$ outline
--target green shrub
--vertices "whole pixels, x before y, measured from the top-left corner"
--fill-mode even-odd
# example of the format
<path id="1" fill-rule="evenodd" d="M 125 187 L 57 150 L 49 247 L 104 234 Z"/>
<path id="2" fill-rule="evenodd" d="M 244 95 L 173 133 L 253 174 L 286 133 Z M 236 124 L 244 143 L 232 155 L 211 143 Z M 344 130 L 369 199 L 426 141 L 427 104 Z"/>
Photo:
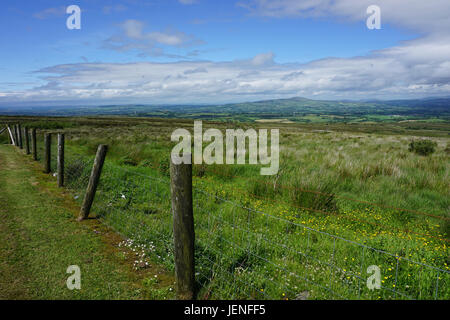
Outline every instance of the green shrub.
<path id="1" fill-rule="evenodd" d="M 427 156 L 435 152 L 435 148 L 437 147 L 437 143 L 429 140 L 423 140 L 415 141 L 413 140 L 409 145 L 409 151 L 423 156 Z"/>

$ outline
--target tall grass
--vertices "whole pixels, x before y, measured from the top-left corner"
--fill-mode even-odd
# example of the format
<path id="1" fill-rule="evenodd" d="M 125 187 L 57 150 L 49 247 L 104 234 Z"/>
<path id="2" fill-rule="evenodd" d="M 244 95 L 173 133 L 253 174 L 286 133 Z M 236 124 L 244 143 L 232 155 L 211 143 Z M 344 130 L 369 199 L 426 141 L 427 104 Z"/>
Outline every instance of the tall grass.
<path id="1" fill-rule="evenodd" d="M 197 276 L 201 298 L 297 298 L 306 291 L 310 298 L 359 298 L 386 299 L 403 298 L 396 290 L 416 298 L 434 299 L 436 278 L 441 276 L 438 299 L 450 298 L 450 281 L 445 274 L 438 275 L 433 270 L 395 257 L 399 256 L 447 270 L 449 262 L 449 220 L 433 218 L 420 212 L 443 218 L 449 218 L 449 155 L 446 151 L 448 138 L 436 138 L 436 152 L 427 158 L 408 152 L 410 137 L 330 132 L 326 134 L 299 130 L 294 126 L 285 128 L 281 136 L 281 170 L 276 177 L 260 177 L 258 166 L 238 165 L 194 165 Z M 111 128 L 101 127 L 85 127 L 77 131 L 67 130 L 67 164 L 68 184 L 80 201 L 98 144 L 109 144 L 109 151 L 94 210 L 98 216 L 120 233 L 143 244 L 154 243 L 151 255 L 169 269 L 173 269 L 170 204 L 169 177 L 170 134 L 174 128 L 187 124 L 158 121 L 154 124 Z M 384 291 L 369 292 L 364 285 L 368 265 L 381 266 Z M 393 257 L 332 237 L 328 233 L 390 253 Z"/>

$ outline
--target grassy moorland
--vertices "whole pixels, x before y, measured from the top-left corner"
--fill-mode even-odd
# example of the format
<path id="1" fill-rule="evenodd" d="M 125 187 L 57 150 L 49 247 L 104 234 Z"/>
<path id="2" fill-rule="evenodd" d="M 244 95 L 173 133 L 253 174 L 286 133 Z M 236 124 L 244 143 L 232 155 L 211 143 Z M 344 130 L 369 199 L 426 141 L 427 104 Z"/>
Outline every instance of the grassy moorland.
<path id="1" fill-rule="evenodd" d="M 250 298 L 301 299 L 346 298 L 393 299 L 397 298 L 450 299 L 450 278 L 448 273 L 433 268 L 448 271 L 450 234 L 449 126 L 447 122 L 421 121 L 377 123 L 293 123 L 269 122 L 257 123 L 220 121 L 204 123 L 204 127 L 227 128 L 280 128 L 280 172 L 274 177 L 259 177 L 259 166 L 242 165 L 228 166 L 194 165 L 194 193 L 196 230 L 197 274 L 200 298 Z M 194 122 L 186 120 L 113 117 L 83 118 L 65 118 L 3 117 L 0 122 L 20 122 L 40 128 L 39 132 L 65 132 L 67 139 L 67 182 L 75 198 L 81 197 L 98 143 L 109 144 L 109 151 L 94 211 L 104 222 L 145 249 L 152 258 L 164 264 L 168 270 L 173 270 L 171 241 L 169 173 L 170 136 L 175 128 L 192 128 Z M 407 150 L 411 140 L 429 139 L 436 143 L 436 152 L 426 157 Z M 371 291 L 366 288 L 367 266 L 376 265 L 381 269 L 383 289 Z M 145 269 L 146 265 L 137 260 L 135 269 Z"/>

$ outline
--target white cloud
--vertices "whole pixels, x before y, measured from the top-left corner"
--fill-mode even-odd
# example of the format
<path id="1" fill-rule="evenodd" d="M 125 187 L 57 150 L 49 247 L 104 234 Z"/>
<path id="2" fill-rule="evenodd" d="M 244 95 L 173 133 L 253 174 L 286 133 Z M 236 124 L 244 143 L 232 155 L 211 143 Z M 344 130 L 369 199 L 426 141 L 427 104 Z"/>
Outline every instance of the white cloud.
<path id="1" fill-rule="evenodd" d="M 210 103 L 301 96 L 332 99 L 339 98 L 351 99 L 370 98 L 397 98 L 450 95 L 450 37 L 447 33 L 450 28 L 450 0 L 423 1 L 413 0 L 377 0 L 377 4 L 381 7 L 382 23 L 387 23 L 415 30 L 421 34 L 420 38 L 403 42 L 397 46 L 372 52 L 364 56 L 348 58 L 330 58 L 313 61 L 305 64 L 276 64 L 273 52 L 262 53 L 245 60 L 217 62 L 200 61 L 194 62 L 109 64 L 105 63 L 85 63 L 53 66 L 38 71 L 44 76 L 45 85 L 31 90 L 0 92 L 0 101 L 43 101 L 48 100 L 113 102 L 134 101 L 142 103 Z M 367 5 L 375 4 L 373 0 L 253 0 L 241 4 L 249 9 L 252 14 L 273 17 L 326 17 L 349 20 L 365 20 Z M 166 55 L 165 47 L 187 47 L 199 40 L 176 30 L 151 31 L 146 33 L 144 24 L 136 20 L 129 20 L 122 24 L 122 33 L 106 41 L 105 46 L 115 50 L 137 50 L 143 54 Z"/>
<path id="2" fill-rule="evenodd" d="M 206 73 L 208 72 L 206 68 L 202 67 L 198 67 L 194 69 L 189 69 L 185 71 L 184 72 L 185 75 L 197 73 Z"/>
<path id="3" fill-rule="evenodd" d="M 11 100 L 18 101 L 55 99 L 53 100 L 104 101 L 135 101 L 143 103 L 206 103 L 251 100 L 269 98 L 284 98 L 294 96 L 301 96 L 321 98 L 344 98 L 348 99 L 416 97 L 446 95 L 450 93 L 449 77 L 450 73 L 450 40 L 425 38 L 406 42 L 400 46 L 374 52 L 367 56 L 351 58 L 332 58 L 319 60 L 304 64 L 253 63 L 272 61 L 273 55 L 265 53 L 246 60 L 223 62 L 189 62 L 155 63 L 148 62 L 122 64 L 88 63 L 55 66 L 39 70 L 40 74 L 46 74 L 47 85 L 23 92 L 3 92 L 1 100 Z"/>
<path id="4" fill-rule="evenodd" d="M 258 66 L 262 65 L 271 64 L 274 62 L 274 54 L 271 52 L 267 52 L 269 53 L 265 53 L 259 54 L 252 59 L 251 62 L 253 65 Z"/>
<path id="5" fill-rule="evenodd" d="M 105 14 L 111 14 L 113 13 L 126 11 L 128 8 L 125 6 L 121 4 L 118 4 L 114 5 L 109 5 L 105 6 L 102 8 L 102 12 Z"/>
<path id="6" fill-rule="evenodd" d="M 54 17 L 61 17 L 65 15 L 66 13 L 66 8 L 63 6 L 59 6 L 61 7 L 54 7 L 45 9 L 41 11 L 37 12 L 33 14 L 33 17 L 38 19 L 43 20 Z"/>
<path id="7" fill-rule="evenodd" d="M 121 25 L 126 35 L 127 36 L 133 39 L 142 39 L 143 37 L 143 31 L 144 23 L 140 21 L 131 19 L 126 21 Z"/>
<path id="8" fill-rule="evenodd" d="M 142 21 L 130 19 L 120 24 L 121 31 L 122 32 L 104 41 L 103 46 L 104 49 L 110 49 L 123 52 L 133 50 L 139 51 L 141 56 L 149 55 L 152 56 L 166 56 L 174 58 L 182 58 L 182 56 L 169 54 L 163 47 L 168 47 L 187 48 L 196 45 L 202 45 L 204 42 L 191 35 L 185 33 L 174 29 L 168 29 L 161 31 L 144 32 L 145 25 Z"/>
<path id="9" fill-rule="evenodd" d="M 146 38 L 151 41 L 154 41 L 161 44 L 173 46 L 180 46 L 184 44 L 189 41 L 189 37 L 185 34 L 181 32 L 177 31 L 173 32 L 153 32 L 146 34 Z"/>
<path id="10" fill-rule="evenodd" d="M 444 33 L 448 32 L 450 25 L 449 13 L 450 11 L 450 1 L 446 0 L 434 0 L 430 1 L 418 0 L 311 0 L 248 0 L 239 2 L 241 6 L 247 8 L 252 14 L 270 17 L 320 17 L 341 18 L 355 21 L 359 20 L 363 21 L 367 18 L 366 9 L 371 5 L 377 4 L 381 9 L 382 21 L 388 23 L 425 33 Z"/>

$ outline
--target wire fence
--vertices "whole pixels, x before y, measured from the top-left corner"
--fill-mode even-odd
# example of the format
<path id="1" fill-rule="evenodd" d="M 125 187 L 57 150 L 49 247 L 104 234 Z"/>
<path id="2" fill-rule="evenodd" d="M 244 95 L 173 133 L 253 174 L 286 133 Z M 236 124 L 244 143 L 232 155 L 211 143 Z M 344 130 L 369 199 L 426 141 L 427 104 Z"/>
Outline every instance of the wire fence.
<path id="1" fill-rule="evenodd" d="M 250 273 L 255 285 L 272 298 L 285 298 L 294 299 L 302 297 L 300 293 L 317 298 L 360 299 L 438 299 L 441 295 L 448 298 L 449 290 L 449 275 L 447 271 L 392 254 L 378 249 L 321 231 L 316 230 L 264 212 L 245 207 L 232 201 L 199 190 L 199 194 L 225 205 L 220 211 L 202 208 L 203 198 L 197 202 L 196 208 L 209 216 L 208 225 L 201 229 L 209 230 L 207 243 L 215 243 L 210 240 L 214 239 L 219 243 L 215 246 L 222 253 L 231 250 L 231 257 L 240 258 L 239 263 L 228 271 L 233 280 L 241 273 Z M 372 265 L 379 266 L 384 276 L 380 290 L 370 291 L 367 286 L 367 268 Z M 419 279 L 425 275 L 430 279 Z M 219 246 L 222 241 L 226 246 Z M 271 283 L 266 280 L 271 279 Z"/>
<path id="2" fill-rule="evenodd" d="M 450 276 L 448 271 L 353 241 L 248 207 L 237 201 L 206 191 L 200 186 L 194 186 L 193 192 L 196 240 L 195 247 L 195 269 L 198 288 L 198 297 L 202 299 L 450 299 Z M 93 210 L 104 222 L 126 237 L 132 239 L 133 245 L 145 253 L 138 256 L 135 262 L 135 269 L 144 268 L 155 259 L 169 270 L 174 270 L 172 218 L 170 204 L 170 178 L 157 172 L 151 176 L 145 168 L 128 168 L 106 161 Z M 92 158 L 79 155 L 67 157 L 66 172 L 67 186 L 78 192 L 74 196 L 81 200 L 88 180 Z M 381 289 L 370 290 L 366 282 L 371 275 L 366 269 L 374 265 L 381 269 Z"/>
<path id="3" fill-rule="evenodd" d="M 202 185 L 195 185 L 193 189 L 195 232 L 195 272 L 199 299 L 437 299 L 450 300 L 450 271 L 371 246 L 307 226 L 279 215 L 270 214 L 264 210 L 258 210 L 238 200 L 229 198 L 218 191 L 207 191 Z M 124 167 L 106 160 L 93 208 L 93 212 L 105 223 L 128 239 L 127 243 L 136 250 L 135 269 L 144 269 L 155 260 L 170 271 L 174 271 L 174 252 L 171 208 L 170 177 L 159 172 L 145 168 Z M 66 186 L 72 190 L 75 200 L 82 202 L 94 157 L 73 153 L 66 153 L 65 178 Z M 381 275 L 379 289 L 369 289 L 368 282 L 372 280 L 371 266 L 378 266 Z M 43 148 L 40 142 L 37 157 L 42 160 Z M 52 155 L 56 154 L 56 139 L 52 139 Z M 56 162 L 52 156 L 52 168 L 56 168 Z"/>
<path id="4" fill-rule="evenodd" d="M 232 188 L 242 194 L 246 194 L 250 197 L 272 204 L 285 204 L 297 210 L 318 213 L 324 216 L 334 216 L 338 215 L 341 219 L 346 220 L 351 223 L 356 223 L 370 226 L 379 230 L 391 232 L 392 236 L 401 238 L 412 237 L 429 241 L 438 241 L 444 243 L 448 246 L 450 240 L 446 234 L 450 220 L 449 216 L 432 214 L 426 212 L 396 207 L 353 198 L 315 190 L 309 190 L 304 188 L 284 185 L 279 183 L 276 177 L 273 182 L 263 178 L 245 177 L 250 181 L 259 186 L 256 191 L 247 190 L 237 187 Z M 339 215 L 340 207 L 348 203 L 357 204 L 360 209 L 363 206 L 380 210 L 389 209 L 395 214 L 397 220 L 402 221 L 401 227 L 396 227 L 391 224 L 387 224 L 382 221 L 383 216 L 378 216 L 372 212 L 368 215 L 361 215 L 355 216 L 347 214 Z M 444 231 L 430 233 L 429 230 L 415 230 L 408 227 L 407 222 L 412 221 L 418 222 L 417 218 L 434 219 Z M 284 200 L 277 198 L 277 194 L 273 190 L 287 190 L 290 194 L 291 201 L 288 203 Z M 219 177 L 225 177 L 222 173 L 213 168 L 209 170 Z M 266 192 L 272 197 L 257 195 L 261 190 Z M 227 175 L 226 178 L 238 179 L 237 175 Z M 421 226 L 420 223 L 416 223 L 416 226 Z M 316 205 L 320 203 L 323 205 Z"/>
<path id="5" fill-rule="evenodd" d="M 402 239 L 414 239 L 426 242 L 445 243 L 447 247 L 450 242 L 448 235 L 450 220 L 448 213 L 439 215 L 421 211 L 397 207 L 330 193 L 293 186 L 280 184 L 277 177 L 273 178 L 238 176 L 229 170 L 221 171 L 214 166 L 210 166 L 207 170 L 201 169 L 199 176 L 208 176 L 212 173 L 215 176 L 226 181 L 233 179 L 240 182 L 244 180 L 250 182 L 250 188 L 244 189 L 239 187 L 240 183 L 233 185 L 232 190 L 240 196 L 245 195 L 252 199 L 256 199 L 273 206 L 287 206 L 298 211 L 314 213 L 327 217 L 338 217 L 345 222 L 356 225 L 366 226 L 381 233 L 389 233 L 391 237 Z M 392 217 L 397 221 L 398 227 L 394 226 L 390 221 L 384 221 Z M 344 207 L 349 207 L 349 203 L 351 208 L 355 209 L 357 214 L 353 214 L 354 209 L 346 211 Z M 154 170 L 158 170 L 158 166 L 153 166 Z M 287 197 L 281 191 L 287 191 Z M 433 221 L 439 224 L 429 223 Z M 390 211 L 388 215 L 384 213 Z"/>
<path id="6" fill-rule="evenodd" d="M 397 236 L 404 234 L 422 238 L 426 240 L 436 240 L 447 243 L 450 243 L 450 239 L 445 238 L 445 237 L 403 228 L 398 228 L 391 225 L 387 225 L 376 221 L 371 221 L 367 218 L 371 217 L 357 217 L 345 215 L 339 216 L 344 220 L 368 225 L 376 227 L 382 230 L 388 230 L 397 232 Z M 289 203 L 288 205 L 298 210 L 301 210 L 309 212 L 319 213 L 323 215 L 328 215 L 335 216 L 339 213 L 335 212 L 331 212 L 324 210 L 316 208 Z M 247 194 L 253 198 L 265 201 L 273 204 L 277 203 L 279 204 L 284 202 L 278 201 L 264 197 L 259 196 L 251 194 L 250 195 L 248 191 L 241 188 L 234 188 L 243 194 Z M 449 220 L 445 217 L 435 216 L 442 220 Z"/>

